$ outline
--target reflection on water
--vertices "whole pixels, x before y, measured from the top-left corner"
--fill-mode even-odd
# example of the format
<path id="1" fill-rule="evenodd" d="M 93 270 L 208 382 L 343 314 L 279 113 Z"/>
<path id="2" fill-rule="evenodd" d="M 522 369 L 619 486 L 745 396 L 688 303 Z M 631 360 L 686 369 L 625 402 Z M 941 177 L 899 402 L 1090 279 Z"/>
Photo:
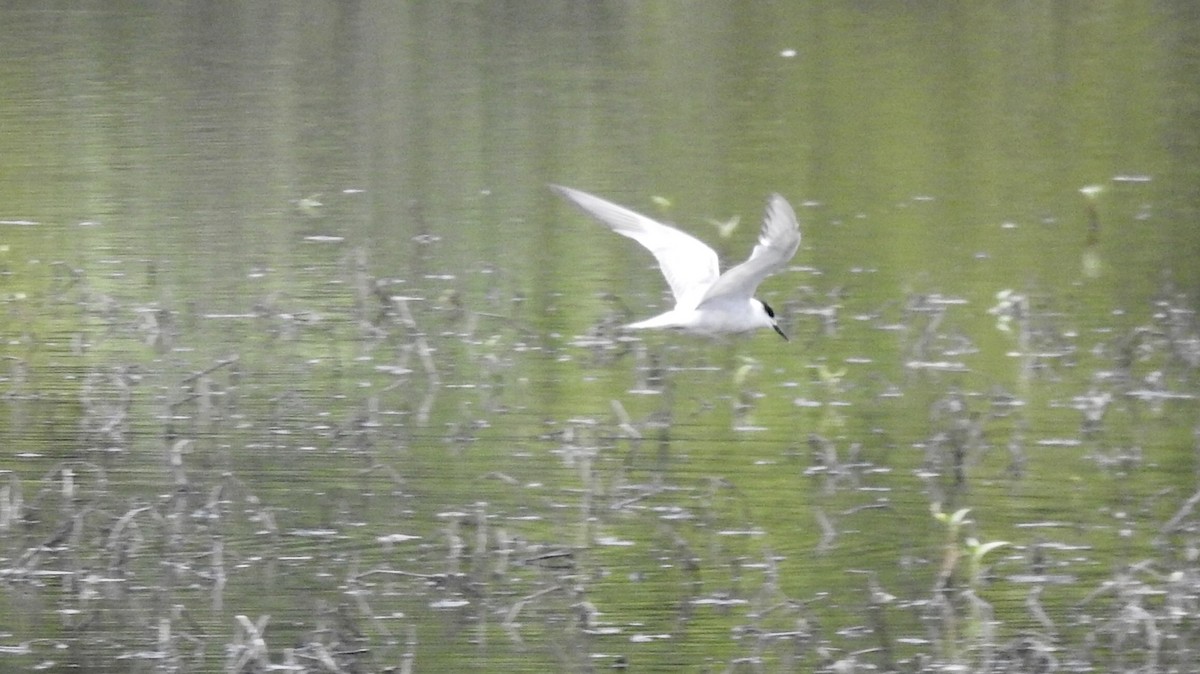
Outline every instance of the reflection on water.
<path id="1" fill-rule="evenodd" d="M 14 55 L 2 143 L 14 170 L 0 178 L 0 444 L 0 668 L 102 671 L 567 671 L 682 668 L 721 671 L 1057 671 L 1195 668 L 1197 387 L 1195 187 L 1185 142 L 1166 153 L 1146 136 L 1191 137 L 1185 99 L 1153 111 L 1098 103 L 1077 88 L 1154 97 L 1188 78 L 1140 13 L 1012 18 L 990 10 L 749 9 L 550 4 L 535 16 L 484 2 L 389 9 L 325 6 L 266 15 L 12 11 L 0 31 Z M 623 241 L 562 211 L 545 183 L 575 183 L 677 222 L 737 260 L 752 243 L 761 196 L 776 189 L 797 204 L 806 242 L 788 271 L 761 286 L 789 336 L 716 341 L 621 333 L 616 327 L 663 300 L 661 275 Z M 1053 40 L 1087 33 L 1111 46 L 1098 55 Z"/>

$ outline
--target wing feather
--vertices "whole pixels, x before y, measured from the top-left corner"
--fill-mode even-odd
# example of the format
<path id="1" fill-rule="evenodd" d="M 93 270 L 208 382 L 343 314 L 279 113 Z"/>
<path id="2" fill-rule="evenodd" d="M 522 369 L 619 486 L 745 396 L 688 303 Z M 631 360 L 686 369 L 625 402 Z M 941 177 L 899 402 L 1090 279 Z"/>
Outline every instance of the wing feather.
<path id="1" fill-rule="evenodd" d="M 778 194 L 772 194 L 769 198 L 758 240 L 749 258 L 744 262 L 730 269 L 713 283 L 701 300 L 700 306 L 715 299 L 731 296 L 751 298 L 759 284 L 768 276 L 783 267 L 794 255 L 801 241 L 801 235 L 795 212 L 785 198 Z"/>
<path id="2" fill-rule="evenodd" d="M 552 189 L 585 212 L 608 226 L 617 233 L 637 241 L 654 255 L 675 298 L 676 304 L 697 303 L 719 276 L 719 265 L 717 253 L 701 241 L 677 229 L 660 223 L 626 208 L 582 191 L 558 185 L 549 185 Z"/>

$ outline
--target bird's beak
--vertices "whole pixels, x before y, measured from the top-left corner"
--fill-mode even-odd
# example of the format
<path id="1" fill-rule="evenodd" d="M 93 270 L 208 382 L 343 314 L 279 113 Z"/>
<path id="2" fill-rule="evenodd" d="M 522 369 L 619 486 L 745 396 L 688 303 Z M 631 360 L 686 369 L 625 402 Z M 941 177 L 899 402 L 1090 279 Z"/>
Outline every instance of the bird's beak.
<path id="1" fill-rule="evenodd" d="M 776 323 L 772 323 L 773 329 L 786 341 L 790 341 L 786 335 Z"/>

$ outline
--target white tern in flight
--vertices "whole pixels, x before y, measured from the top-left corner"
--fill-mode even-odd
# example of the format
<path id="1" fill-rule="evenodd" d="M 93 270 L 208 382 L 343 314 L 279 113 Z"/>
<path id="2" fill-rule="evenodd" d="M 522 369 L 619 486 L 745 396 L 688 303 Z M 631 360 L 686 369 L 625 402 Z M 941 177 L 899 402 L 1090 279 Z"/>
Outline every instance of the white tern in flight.
<path id="1" fill-rule="evenodd" d="M 771 328 L 787 341 L 786 336 L 778 325 L 773 308 L 752 296 L 765 277 L 781 269 L 793 256 L 800 243 L 801 235 L 794 210 L 782 196 L 774 193 L 769 197 L 758 241 L 747 260 L 721 274 L 716 251 L 690 235 L 601 198 L 572 188 L 550 185 L 553 190 L 618 233 L 637 241 L 655 256 L 675 298 L 675 308 L 654 317 L 627 325 L 630 329 L 673 328 L 696 334 L 711 336 L 752 331 L 759 328 Z"/>

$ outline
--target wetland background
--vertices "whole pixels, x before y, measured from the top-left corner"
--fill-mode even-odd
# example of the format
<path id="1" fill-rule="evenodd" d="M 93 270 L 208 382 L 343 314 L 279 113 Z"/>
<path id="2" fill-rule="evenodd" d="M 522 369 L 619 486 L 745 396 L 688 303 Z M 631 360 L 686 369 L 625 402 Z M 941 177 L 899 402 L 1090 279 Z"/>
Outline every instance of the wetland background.
<path id="1" fill-rule="evenodd" d="M 956 3 L 480 2 L 171 4 L 82 2 L 5 6 L 0 12 L 0 358 L 0 669 L 103 672 L 302 671 L 1194 671 L 1200 659 L 1197 406 L 1200 171 L 1200 11 L 1194 3 Z M 797 206 L 805 239 L 792 267 L 761 287 L 793 341 L 766 333 L 728 342 L 617 333 L 615 326 L 663 308 L 665 286 L 648 253 L 554 199 L 547 182 L 569 184 L 680 224 L 738 262 L 751 247 L 766 194 L 778 190 Z M 713 224 L 741 220 L 727 238 Z"/>

